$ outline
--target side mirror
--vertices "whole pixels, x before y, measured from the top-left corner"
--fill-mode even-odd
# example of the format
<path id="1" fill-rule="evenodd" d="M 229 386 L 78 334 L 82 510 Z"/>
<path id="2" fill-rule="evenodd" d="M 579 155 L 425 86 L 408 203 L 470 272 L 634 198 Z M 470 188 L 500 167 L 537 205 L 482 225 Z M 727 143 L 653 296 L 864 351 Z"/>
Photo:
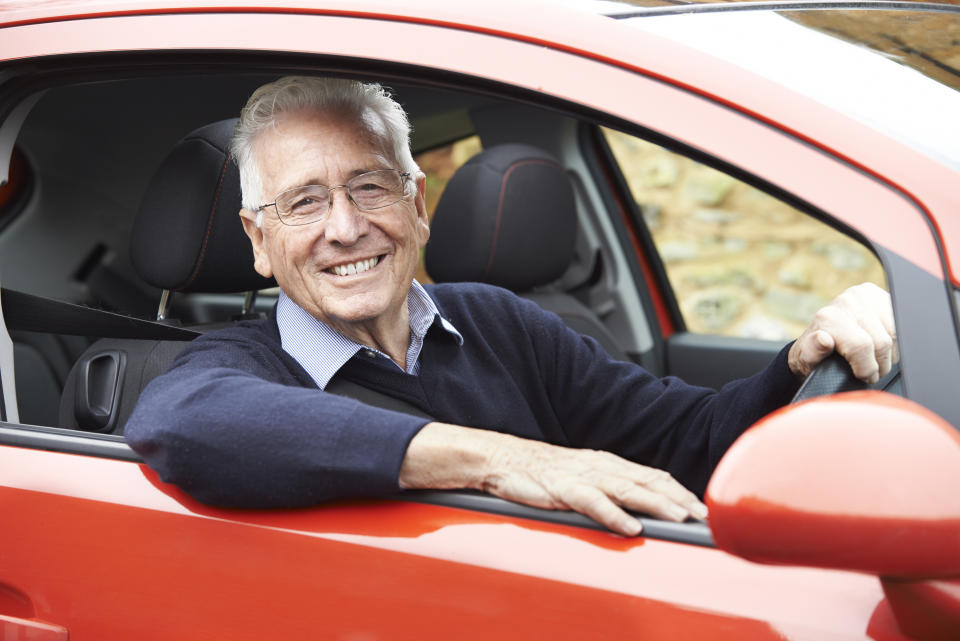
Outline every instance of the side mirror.
<path id="1" fill-rule="evenodd" d="M 941 418 L 914 402 L 877 391 L 862 391 L 824 397 L 784 408 L 759 421 L 733 445 L 720 462 L 707 490 L 711 528 L 718 548 L 754 562 L 810 566 L 866 572 L 880 577 L 902 630 L 909 634 L 910 621 L 920 616 L 918 609 L 934 609 L 954 631 L 960 628 L 960 432 Z M 925 600 L 922 595 L 937 586 L 935 601 Z M 917 638 L 940 638 L 923 631 Z M 916 586 L 903 597 L 903 586 Z"/>

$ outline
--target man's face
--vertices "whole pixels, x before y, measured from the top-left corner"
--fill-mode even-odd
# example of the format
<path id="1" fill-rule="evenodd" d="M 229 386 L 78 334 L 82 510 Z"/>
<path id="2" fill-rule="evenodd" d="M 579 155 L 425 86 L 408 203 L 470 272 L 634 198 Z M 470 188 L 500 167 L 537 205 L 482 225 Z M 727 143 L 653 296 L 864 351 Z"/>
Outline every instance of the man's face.
<path id="1" fill-rule="evenodd" d="M 256 270 L 265 277 L 274 276 L 282 290 L 311 315 L 341 330 L 370 323 L 400 321 L 422 247 L 430 235 L 422 193 L 422 177 L 416 187 L 408 182 L 404 198 L 394 205 L 371 211 L 360 211 L 348 198 L 345 189 L 334 189 L 332 206 L 325 220 L 302 226 L 287 226 L 280 222 L 273 206 L 263 209 L 262 229 L 257 230 L 246 211 L 243 224 L 253 244 Z M 398 168 L 356 123 L 335 115 L 300 112 L 282 115 L 275 127 L 263 130 L 254 143 L 263 186 L 263 197 L 270 203 L 275 195 L 289 188 L 312 184 L 340 186 L 356 175 L 373 170 Z M 334 269 L 371 260 L 377 261 L 374 267 L 356 273 L 339 276 Z"/>

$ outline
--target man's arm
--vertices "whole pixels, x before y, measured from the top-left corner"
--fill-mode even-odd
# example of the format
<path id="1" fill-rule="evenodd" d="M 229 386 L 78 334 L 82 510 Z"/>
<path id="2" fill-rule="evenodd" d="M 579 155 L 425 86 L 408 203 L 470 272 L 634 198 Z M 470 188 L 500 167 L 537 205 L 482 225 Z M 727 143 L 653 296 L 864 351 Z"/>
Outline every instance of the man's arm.
<path id="1" fill-rule="evenodd" d="M 222 505 L 251 507 L 313 505 L 336 497 L 383 494 L 402 488 L 477 488 L 510 500 L 548 508 L 576 510 L 623 534 L 636 534 L 639 525 L 621 507 L 676 520 L 704 515 L 702 505 L 664 472 L 630 462 L 609 453 L 561 447 L 484 430 L 433 423 L 320 392 L 292 379 L 285 381 L 277 352 L 247 343 L 233 349 L 201 337 L 181 357 L 172 370 L 149 385 L 126 427 L 129 442 L 166 481 L 176 483 L 202 501 Z M 820 314 L 805 336 L 826 332 L 841 354 L 857 354 L 868 362 L 857 373 L 883 372 L 883 340 L 873 337 L 875 369 L 871 369 L 858 327 L 874 327 L 890 310 L 885 295 L 867 294 L 869 303 L 851 302 L 849 295 Z M 800 347 L 806 368 L 818 359 Z"/>
<path id="2" fill-rule="evenodd" d="M 446 489 L 467 488 L 482 490 L 512 501 L 549 509 L 570 509 L 589 516 L 612 530 L 627 536 L 640 532 L 640 523 L 626 513 L 623 508 L 646 513 L 669 520 L 681 521 L 690 516 L 704 519 L 707 510 L 694 495 L 663 471 L 633 463 L 608 452 L 566 448 L 488 431 L 431 422 L 410 441 L 398 479 L 401 487 Z M 895 355 L 895 335 L 889 296 L 877 286 L 866 284 L 849 289 L 817 313 L 811 325 L 791 347 L 787 360 L 789 371 L 799 380 L 835 350 L 849 360 L 857 375 L 872 382 L 887 372 Z"/>
<path id="3" fill-rule="evenodd" d="M 663 471 L 633 463 L 608 452 L 567 448 L 490 431 L 440 423 L 429 423 L 415 436 L 408 447 L 400 473 L 399 484 L 404 489 L 450 489 L 467 488 L 481 490 L 505 499 L 547 509 L 567 509 L 582 513 L 618 533 L 632 537 L 641 531 L 641 524 L 618 506 L 680 523 L 691 516 L 703 520 L 708 510 L 694 495 Z"/>
<path id="4" fill-rule="evenodd" d="M 174 483 L 202 502 L 229 507 L 285 507 L 310 506 L 341 497 L 380 496 L 397 491 L 397 478 L 409 441 L 428 420 L 375 407 L 318 390 L 305 372 L 300 378 L 285 364 L 280 348 L 245 339 L 243 327 L 198 338 L 179 356 L 171 370 L 149 383 L 125 427 L 125 439 L 165 481 Z"/>

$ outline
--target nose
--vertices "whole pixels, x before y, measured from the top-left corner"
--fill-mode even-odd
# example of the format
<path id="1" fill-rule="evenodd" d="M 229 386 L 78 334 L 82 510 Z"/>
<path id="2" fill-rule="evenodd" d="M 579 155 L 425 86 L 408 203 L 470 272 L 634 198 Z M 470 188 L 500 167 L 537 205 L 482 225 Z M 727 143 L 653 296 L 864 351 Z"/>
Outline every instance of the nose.
<path id="1" fill-rule="evenodd" d="M 326 239 L 330 242 L 348 246 L 352 245 L 367 232 L 368 221 L 349 196 L 347 189 L 343 186 L 330 188 L 330 199 L 328 215 L 324 222 Z"/>

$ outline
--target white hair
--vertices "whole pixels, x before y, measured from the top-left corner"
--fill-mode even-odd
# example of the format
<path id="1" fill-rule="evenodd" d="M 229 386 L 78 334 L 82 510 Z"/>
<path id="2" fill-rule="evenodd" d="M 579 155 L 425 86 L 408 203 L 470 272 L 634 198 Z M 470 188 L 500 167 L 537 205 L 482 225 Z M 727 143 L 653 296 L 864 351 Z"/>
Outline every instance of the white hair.
<path id="1" fill-rule="evenodd" d="M 255 211 L 263 202 L 262 181 L 254 153 L 255 141 L 260 132 L 274 125 L 283 113 L 304 110 L 321 113 L 332 112 L 342 116 L 355 118 L 358 123 L 399 166 L 400 170 L 416 176 L 420 171 L 411 154 L 409 142 L 410 126 L 404 110 L 381 85 L 344 79 L 301 76 L 289 76 L 259 87 L 251 96 L 242 111 L 232 141 L 231 150 L 239 168 L 243 207 Z"/>

